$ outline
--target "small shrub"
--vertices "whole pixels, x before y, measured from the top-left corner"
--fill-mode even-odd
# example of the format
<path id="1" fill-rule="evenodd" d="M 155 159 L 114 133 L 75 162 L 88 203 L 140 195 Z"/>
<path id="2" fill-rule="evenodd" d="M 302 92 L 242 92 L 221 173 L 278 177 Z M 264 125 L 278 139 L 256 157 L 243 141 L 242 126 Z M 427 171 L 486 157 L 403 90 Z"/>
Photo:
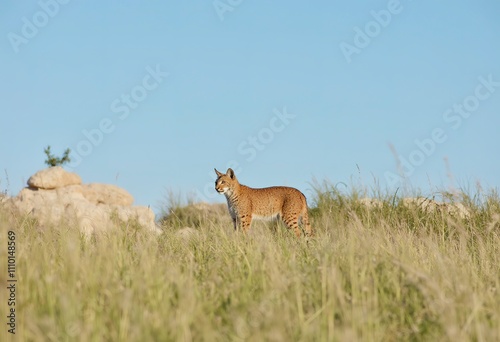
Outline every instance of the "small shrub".
<path id="1" fill-rule="evenodd" d="M 62 157 L 58 157 L 54 156 L 51 152 L 51 148 L 52 147 L 48 146 L 44 150 L 45 155 L 46 154 L 47 158 L 45 162 L 49 167 L 60 166 L 70 162 L 71 160 L 69 156 L 70 152 L 70 149 L 68 148 L 65 150 Z"/>

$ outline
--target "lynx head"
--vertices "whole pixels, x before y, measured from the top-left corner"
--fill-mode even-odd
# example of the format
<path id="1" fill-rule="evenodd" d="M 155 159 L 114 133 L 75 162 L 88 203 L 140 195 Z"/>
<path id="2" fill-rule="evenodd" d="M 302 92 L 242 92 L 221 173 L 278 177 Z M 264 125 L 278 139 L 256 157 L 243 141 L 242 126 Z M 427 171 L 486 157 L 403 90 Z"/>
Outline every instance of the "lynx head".
<path id="1" fill-rule="evenodd" d="M 215 189 L 218 193 L 225 194 L 230 194 L 234 191 L 235 187 L 239 184 L 234 172 L 231 168 L 229 168 L 226 173 L 227 174 L 224 174 L 215 169 L 214 169 L 217 175 L 217 178 L 215 182 Z"/>

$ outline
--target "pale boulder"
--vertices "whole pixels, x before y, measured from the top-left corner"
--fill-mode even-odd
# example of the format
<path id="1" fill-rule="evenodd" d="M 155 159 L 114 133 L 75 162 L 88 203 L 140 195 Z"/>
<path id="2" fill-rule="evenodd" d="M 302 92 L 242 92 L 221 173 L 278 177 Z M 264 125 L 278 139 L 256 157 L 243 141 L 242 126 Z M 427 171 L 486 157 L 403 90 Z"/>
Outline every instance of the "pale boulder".
<path id="1" fill-rule="evenodd" d="M 70 185 L 72 186 L 68 186 L 61 188 L 55 189 L 57 196 L 67 198 L 69 201 L 70 199 L 77 200 L 81 200 L 85 199 L 84 194 L 83 185 Z"/>
<path id="2" fill-rule="evenodd" d="M 155 218 L 153 211 L 149 208 L 144 206 L 135 206 L 129 207 L 115 206 L 111 209 L 115 213 L 120 221 L 125 222 L 136 221 L 139 225 L 148 227 L 154 230 L 155 226 L 154 220 Z"/>
<path id="3" fill-rule="evenodd" d="M 54 189 L 72 185 L 78 185 L 83 183 L 80 176 L 75 173 L 69 172 L 65 170 L 59 166 L 55 166 L 37 172 L 28 179 L 28 186 L 32 188 L 39 189 Z"/>
<path id="4" fill-rule="evenodd" d="M 448 210 L 451 214 L 459 217 L 463 219 L 470 219 L 471 215 L 470 211 L 461 203 L 455 202 L 457 203 L 453 203 L 447 204 Z"/>
<path id="5" fill-rule="evenodd" d="M 85 198 L 90 202 L 96 204 L 102 204 L 124 206 L 131 206 L 134 200 L 132 195 L 125 190 L 115 185 L 95 183 L 91 183 L 82 186 L 82 193 Z"/>
<path id="6" fill-rule="evenodd" d="M 161 233 L 155 222 L 155 215 L 149 207 L 132 206 L 133 197 L 125 190 L 113 185 L 103 184 L 95 184 L 81 185 L 81 181 L 76 182 L 76 180 L 49 183 L 50 177 L 45 177 L 42 171 L 42 177 L 31 176 L 31 180 L 35 179 L 34 185 L 41 186 L 53 185 L 57 183 L 56 187 L 48 189 L 40 188 L 31 185 L 27 188 L 22 189 L 16 197 L 6 199 L 7 205 L 15 211 L 23 215 L 28 215 L 34 218 L 41 227 L 48 226 L 62 226 L 79 228 L 81 232 L 87 236 L 92 233 L 124 227 L 122 224 L 137 223 L 144 228 L 155 233 Z M 59 173 L 51 168 L 49 174 Z M 59 185 L 69 183 L 65 186 Z"/>
<path id="7" fill-rule="evenodd" d="M 63 198 L 60 198 L 55 190 L 24 188 L 20 192 L 16 197 L 11 198 L 11 201 L 15 208 L 22 214 L 30 215 L 38 221 L 42 225 L 47 225 L 53 222 L 59 222 L 63 221 L 67 223 L 66 207 L 70 203 Z"/>
<path id="8" fill-rule="evenodd" d="M 176 233 L 177 236 L 184 240 L 190 240 L 193 238 L 197 237 L 199 234 L 199 233 L 196 229 L 189 227 L 186 227 L 179 229 Z"/>
<path id="9" fill-rule="evenodd" d="M 458 202 L 454 203 L 450 203 L 440 202 L 430 199 L 421 197 L 415 198 L 404 198 L 402 202 L 404 206 L 411 208 L 419 208 L 424 211 L 428 213 L 440 212 L 451 216 L 456 217 L 463 219 L 468 219 L 471 215 L 469 211 L 463 204 Z"/>
<path id="10" fill-rule="evenodd" d="M 358 203 L 364 206 L 369 209 L 380 208 L 384 207 L 383 206 L 383 202 L 381 200 L 374 198 L 360 198 L 359 200 L 358 198 Z"/>
<path id="11" fill-rule="evenodd" d="M 6 203 L 8 203 L 9 199 L 9 197 L 3 194 L 0 194 L 0 205 Z"/>

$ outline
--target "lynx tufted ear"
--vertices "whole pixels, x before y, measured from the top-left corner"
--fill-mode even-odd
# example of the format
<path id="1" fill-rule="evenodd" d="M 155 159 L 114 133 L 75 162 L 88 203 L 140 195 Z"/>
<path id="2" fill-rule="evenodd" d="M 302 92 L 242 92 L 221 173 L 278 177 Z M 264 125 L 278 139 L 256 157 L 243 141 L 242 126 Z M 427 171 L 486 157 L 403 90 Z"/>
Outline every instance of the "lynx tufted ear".
<path id="1" fill-rule="evenodd" d="M 229 167 L 226 173 L 226 175 L 228 175 L 231 179 L 235 179 L 235 175 L 233 170 L 230 168 Z"/>
<path id="2" fill-rule="evenodd" d="M 224 174 L 218 171 L 218 170 L 214 168 L 216 175 L 219 177 L 223 175 Z"/>

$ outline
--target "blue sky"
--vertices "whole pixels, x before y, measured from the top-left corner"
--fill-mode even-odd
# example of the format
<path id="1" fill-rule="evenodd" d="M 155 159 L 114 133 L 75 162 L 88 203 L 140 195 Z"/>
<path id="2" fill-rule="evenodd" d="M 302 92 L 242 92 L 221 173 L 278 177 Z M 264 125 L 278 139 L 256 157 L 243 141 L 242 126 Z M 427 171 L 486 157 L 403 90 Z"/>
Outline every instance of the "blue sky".
<path id="1" fill-rule="evenodd" d="M 225 200 L 213 190 L 214 166 L 223 171 L 233 165 L 241 182 L 254 187 L 285 185 L 297 187 L 310 197 L 312 179 L 349 183 L 354 182 L 394 189 L 406 182 L 430 195 L 438 188 L 482 185 L 485 189 L 499 187 L 500 67 L 500 2 L 492 0 L 458 1 L 275 1 L 199 0 L 186 2 L 42 0 L 1 2 L 0 9 L 0 89 L 1 93 L 0 188 L 14 195 L 23 187 L 31 174 L 44 167 L 44 147 L 50 144 L 55 155 L 70 147 L 74 162 L 67 168 L 79 173 L 85 183 L 98 182 L 115 184 L 129 190 L 138 205 L 150 205 L 157 211 L 168 190 L 209 202 Z M 456 181 L 449 180 L 445 157 Z"/>

